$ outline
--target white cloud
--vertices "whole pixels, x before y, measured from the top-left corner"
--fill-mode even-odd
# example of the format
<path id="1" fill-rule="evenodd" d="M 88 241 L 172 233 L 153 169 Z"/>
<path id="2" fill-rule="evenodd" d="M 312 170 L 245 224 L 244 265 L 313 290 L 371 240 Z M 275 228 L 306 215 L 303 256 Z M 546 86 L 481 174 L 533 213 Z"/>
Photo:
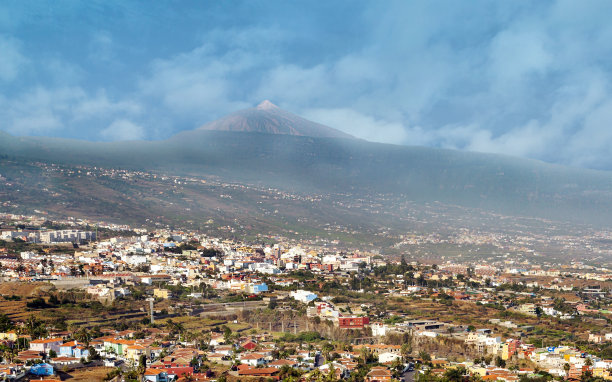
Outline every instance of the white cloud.
<path id="1" fill-rule="evenodd" d="M 10 99 L 8 97 L 0 98 L 0 118 L 6 131 L 16 135 L 52 135 L 61 130 L 68 130 L 79 131 L 82 137 L 86 139 L 97 139 L 92 133 L 91 127 L 102 126 L 107 126 L 110 122 L 128 117 L 138 116 L 141 111 L 141 105 L 134 101 L 123 100 L 119 101 L 112 101 L 103 89 L 92 96 L 80 87 L 67 87 L 55 88 L 37 87 L 23 92 L 20 96 Z M 111 139 L 113 135 L 110 135 L 104 139 Z M 133 127 L 127 130 L 136 131 Z M 109 133 L 117 130 L 109 130 Z"/>
<path id="2" fill-rule="evenodd" d="M 10 132 L 15 132 L 21 135 L 46 135 L 62 127 L 62 122 L 55 116 L 53 114 L 45 113 L 46 114 L 41 114 L 26 116 L 19 116 L 13 119 Z"/>
<path id="3" fill-rule="evenodd" d="M 145 138 L 145 131 L 143 127 L 136 124 L 128 120 L 124 119 L 114 121 L 111 125 L 104 129 L 100 132 L 100 136 L 105 140 L 116 141 L 139 140 Z"/>
<path id="4" fill-rule="evenodd" d="M 22 66 L 26 64 L 27 62 L 26 58 L 22 55 L 19 42 L 15 39 L 10 37 L 0 35 L 0 81 L 11 81 L 15 79 L 19 73 Z"/>
<path id="5" fill-rule="evenodd" d="M 214 30 L 206 35 L 201 45 L 189 51 L 167 58 L 154 60 L 148 73 L 139 80 L 139 90 L 141 96 L 148 98 L 152 102 L 159 102 L 177 119 L 187 119 L 196 126 L 205 123 L 212 117 L 219 117 L 227 113 L 243 108 L 252 106 L 256 100 L 245 100 L 244 94 L 252 91 L 253 86 L 257 86 L 257 81 L 253 75 L 275 59 L 274 44 L 267 44 L 273 41 L 278 41 L 284 38 L 276 29 L 253 28 L 244 30 Z"/>
<path id="6" fill-rule="evenodd" d="M 383 120 L 378 120 L 350 109 L 313 109 L 305 111 L 304 116 L 312 120 L 345 132 L 359 138 L 376 142 L 398 144 L 405 142 L 408 135 L 402 124 L 390 122 Z"/>
<path id="7" fill-rule="evenodd" d="M 146 135 L 163 138 L 180 129 L 193 128 L 225 114 L 270 99 L 286 109 L 368 140 L 512 154 L 566 164 L 612 169 L 612 157 L 608 110 L 612 96 L 612 69 L 608 63 L 612 53 L 612 24 L 608 21 L 612 3 L 596 0 L 585 4 L 572 1 L 475 3 L 471 6 L 434 1 L 425 2 L 366 3 L 363 9 L 354 6 L 347 18 L 358 16 L 361 34 L 357 39 L 343 34 L 343 20 L 319 18 L 296 24 L 279 21 L 274 27 L 260 27 L 266 23 L 250 24 L 240 28 L 214 21 L 198 30 L 199 41 L 183 49 L 159 49 L 156 44 L 134 48 L 145 53 L 136 60 L 129 61 L 115 24 L 105 24 L 86 40 L 81 63 L 60 55 L 45 63 L 26 55 L 19 40 L 0 36 L 0 86 L 12 86 L 26 73 L 33 83 L 18 84 L 12 93 L 0 93 L 0 117 L 6 129 L 17 134 L 42 134 L 47 131 L 68 136 L 81 126 L 88 138 L 120 139 Z M 96 78 L 88 84 L 88 79 L 97 76 L 99 68 L 91 63 L 100 54 L 105 66 L 121 67 L 122 76 L 108 78 L 108 87 Z M 289 5 L 273 10 L 287 16 L 297 11 Z M 155 23 L 160 15 L 153 10 L 150 16 Z M 245 9 L 255 15 L 259 7 Z M 88 73 L 88 65 L 93 65 L 95 71 Z"/>
<path id="8" fill-rule="evenodd" d="M 104 118 L 108 116 L 113 116 L 118 114 L 135 115 L 141 113 L 142 107 L 138 102 L 130 100 L 124 100 L 114 101 L 109 98 L 103 89 L 98 91 L 95 95 L 87 96 L 82 97 L 72 108 L 73 120 L 80 121 L 95 118 Z"/>

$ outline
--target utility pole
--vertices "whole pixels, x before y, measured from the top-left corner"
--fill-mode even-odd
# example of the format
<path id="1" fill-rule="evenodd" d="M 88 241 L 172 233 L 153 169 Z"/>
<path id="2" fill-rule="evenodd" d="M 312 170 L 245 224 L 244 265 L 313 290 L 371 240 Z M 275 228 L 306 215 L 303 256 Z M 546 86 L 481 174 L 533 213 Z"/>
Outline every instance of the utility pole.
<path id="1" fill-rule="evenodd" d="M 154 324 L 154 298 L 148 298 L 147 301 L 149 301 L 150 313 L 150 323 L 153 324 Z"/>

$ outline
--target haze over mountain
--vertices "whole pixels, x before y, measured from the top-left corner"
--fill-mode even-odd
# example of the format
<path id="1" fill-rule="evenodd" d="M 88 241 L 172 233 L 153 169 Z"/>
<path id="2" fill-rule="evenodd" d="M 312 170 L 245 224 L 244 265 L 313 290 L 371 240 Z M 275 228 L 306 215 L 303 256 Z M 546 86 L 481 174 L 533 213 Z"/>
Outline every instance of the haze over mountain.
<path id="1" fill-rule="evenodd" d="M 352 136 L 336 129 L 307 120 L 301 117 L 281 109 L 268 100 L 265 100 L 256 107 L 238 111 L 228 115 L 220 119 L 210 122 L 199 128 L 201 130 L 209 130 L 239 132 L 252 132 L 257 133 L 280 134 L 315 137 L 340 138 L 352 138 Z"/>
<path id="2" fill-rule="evenodd" d="M 356 200 L 375 200 L 372 204 L 395 212 L 400 223 L 406 217 L 395 207 L 402 202 L 418 203 L 424 210 L 434 202 L 492 213 L 612 227 L 612 174 L 608 172 L 578 169 L 507 156 L 410 146 L 404 146 L 367 142 L 284 111 L 269 102 L 264 102 L 257 107 L 239 111 L 192 131 L 180 133 L 163 141 L 96 142 L 36 137 L 16 137 L 0 133 L 0 154 L 5 156 L 0 172 L 10 165 L 13 170 L 6 180 L 38 193 L 31 197 L 40 208 L 58 201 L 51 195 L 69 190 L 53 175 L 36 175 L 42 180 L 28 184 L 21 182 L 40 163 L 53 163 L 69 166 L 90 166 L 138 170 L 268 187 L 306 195 L 339 195 L 341 208 L 313 213 L 305 210 L 295 214 L 294 219 L 328 215 L 329 224 L 352 220 L 363 222 L 375 221 L 378 208 L 363 210 L 352 208 Z M 211 197 L 203 198 L 199 190 L 192 190 L 190 196 L 168 196 L 168 206 L 185 205 L 180 214 L 172 209 L 160 209 L 160 201 L 144 203 L 148 188 L 133 190 L 129 178 L 121 178 L 103 186 L 103 191 L 83 193 L 83 189 L 91 190 L 87 175 L 69 180 L 73 186 L 69 199 L 81 200 L 70 211 L 86 211 L 101 216 L 121 217 L 136 211 L 157 216 L 172 214 L 193 220 L 226 214 L 227 203 L 217 194 L 213 204 L 220 206 L 210 210 Z M 257 214 L 252 211 L 261 201 L 250 199 L 234 209 L 234 216 L 256 218 Z M 126 188 L 124 192 L 115 196 L 130 195 L 132 209 L 127 209 L 103 194 Z M 8 190 L 2 197 L 6 199 L 17 196 Z M 159 184 L 150 184 L 149 189 L 165 189 Z M 55 191 L 45 191 L 50 183 L 58 187 Z M 465 218 L 479 213 L 465 210 Z M 290 202 L 275 209 L 292 208 Z M 408 229 L 402 222 L 397 229 Z"/>

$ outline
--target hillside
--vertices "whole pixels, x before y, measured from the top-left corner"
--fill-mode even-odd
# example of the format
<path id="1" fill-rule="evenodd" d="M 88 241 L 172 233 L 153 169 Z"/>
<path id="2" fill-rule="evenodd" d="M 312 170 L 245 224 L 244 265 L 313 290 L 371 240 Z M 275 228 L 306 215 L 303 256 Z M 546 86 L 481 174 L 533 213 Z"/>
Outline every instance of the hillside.
<path id="1" fill-rule="evenodd" d="M 544 218 L 553 227 L 569 224 L 612 227 L 612 173 L 571 168 L 505 156 L 429 148 L 374 143 L 356 139 L 337 130 L 304 119 L 265 101 L 257 107 L 236 112 L 195 130 L 183 132 L 163 141 L 97 142 L 37 137 L 16 137 L 0 132 L 0 195 L 6 206 L 44 210 L 55 214 L 88 217 L 141 224 L 186 225 L 202 228 L 205 221 L 214 220 L 217 228 L 224 226 L 241 232 L 291 235 L 305 232 L 328 239 L 331 230 L 348 240 L 384 241 L 378 232 L 405 232 L 416 227 L 457 227 L 462 225 L 503 227 L 501 216 L 530 219 L 529 227 L 539 229 Z"/>
<path id="2" fill-rule="evenodd" d="M 612 177 L 610 173 L 562 167 L 534 161 L 496 155 L 373 143 L 352 139 L 317 138 L 297 136 L 196 130 L 180 134 L 166 141 L 152 141 L 101 143 L 45 138 L 18 138 L 7 136 L 0 144 L 0 153 L 23 159 L 64 164 L 127 168 L 194 176 L 214 176 L 221 180 L 275 187 L 293 192 L 312 193 L 349 193 L 354 195 L 389 194 L 420 203 L 439 202 L 511 215 L 537 217 L 581 223 L 611 225 L 612 218 Z"/>

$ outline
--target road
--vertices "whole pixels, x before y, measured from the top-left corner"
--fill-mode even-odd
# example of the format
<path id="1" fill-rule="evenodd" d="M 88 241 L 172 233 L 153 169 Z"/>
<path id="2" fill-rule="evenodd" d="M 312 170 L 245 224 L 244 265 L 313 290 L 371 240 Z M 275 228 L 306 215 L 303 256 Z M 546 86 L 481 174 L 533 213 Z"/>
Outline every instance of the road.
<path id="1" fill-rule="evenodd" d="M 414 370 L 412 371 L 408 371 L 402 374 L 402 381 L 405 382 L 414 382 L 415 375 L 416 371 Z"/>

